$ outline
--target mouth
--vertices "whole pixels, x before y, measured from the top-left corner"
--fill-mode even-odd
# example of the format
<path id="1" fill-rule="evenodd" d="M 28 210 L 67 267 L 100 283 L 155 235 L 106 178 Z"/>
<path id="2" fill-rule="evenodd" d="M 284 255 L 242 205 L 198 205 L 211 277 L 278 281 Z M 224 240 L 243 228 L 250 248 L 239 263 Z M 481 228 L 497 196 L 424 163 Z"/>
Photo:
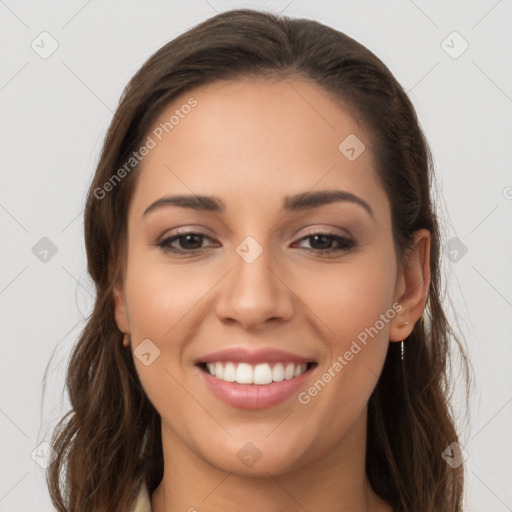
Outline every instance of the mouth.
<path id="1" fill-rule="evenodd" d="M 200 360 L 196 360 L 195 366 L 206 388 L 215 397 L 225 404 L 238 409 L 255 410 L 267 409 L 286 402 L 296 396 L 300 389 L 306 387 L 319 363 L 291 353 L 271 349 L 254 352 L 237 349 L 228 349 L 204 357 Z"/>
<path id="2" fill-rule="evenodd" d="M 300 377 L 310 371 L 317 366 L 317 362 L 292 362 L 288 361 L 276 362 L 263 362 L 256 364 L 252 364 L 247 362 L 231 361 L 214 361 L 210 362 L 201 362 L 196 364 L 201 370 L 217 380 L 244 385 L 252 385 L 263 386 L 284 381 L 293 380 Z"/>
<path id="3" fill-rule="evenodd" d="M 301 387 L 305 387 L 315 372 L 318 362 L 310 357 L 272 347 L 261 348 L 257 350 L 241 346 L 232 346 L 197 358 L 194 362 L 199 377 L 212 395 L 226 404 L 241 409 L 262 409 L 278 405 L 290 399 L 299 391 Z"/>

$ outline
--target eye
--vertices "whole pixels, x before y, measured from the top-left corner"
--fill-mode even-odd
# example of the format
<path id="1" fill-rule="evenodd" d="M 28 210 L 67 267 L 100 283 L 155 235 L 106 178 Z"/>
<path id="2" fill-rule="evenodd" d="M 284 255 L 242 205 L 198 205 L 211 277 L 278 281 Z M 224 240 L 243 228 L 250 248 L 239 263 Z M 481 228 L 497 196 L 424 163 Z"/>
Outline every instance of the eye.
<path id="1" fill-rule="evenodd" d="M 205 248 L 203 245 L 204 240 L 212 240 L 208 236 L 202 233 L 194 232 L 183 232 L 164 239 L 155 245 L 159 247 L 165 252 L 180 254 L 193 254 L 201 252 Z M 298 243 L 308 240 L 312 243 L 312 248 L 307 250 L 316 254 L 329 254 L 347 251 L 356 245 L 355 241 L 351 239 L 337 235 L 319 232 L 310 234 L 302 238 Z M 331 247 L 334 243 L 337 247 Z"/>
<path id="2" fill-rule="evenodd" d="M 209 237 L 201 233 L 191 232 L 183 232 L 171 237 L 166 238 L 156 245 L 161 248 L 166 252 L 169 252 L 187 254 L 193 254 L 202 251 L 202 243 L 204 239 L 210 239 Z M 179 247 L 174 246 L 175 242 L 178 242 Z"/>
<path id="3" fill-rule="evenodd" d="M 310 251 L 318 254 L 337 253 L 347 251 L 356 245 L 355 241 L 351 239 L 337 235 L 319 232 L 319 233 L 310 234 L 300 240 L 299 243 L 308 239 L 313 247 Z M 332 248 L 332 243 L 337 244 L 337 247 Z"/>

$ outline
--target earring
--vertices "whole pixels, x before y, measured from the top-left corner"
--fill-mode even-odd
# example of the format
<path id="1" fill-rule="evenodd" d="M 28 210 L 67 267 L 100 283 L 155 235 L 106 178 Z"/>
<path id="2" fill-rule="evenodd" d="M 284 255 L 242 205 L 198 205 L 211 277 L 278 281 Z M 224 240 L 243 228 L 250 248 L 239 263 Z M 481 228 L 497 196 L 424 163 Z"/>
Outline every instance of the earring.
<path id="1" fill-rule="evenodd" d="M 404 359 L 404 341 L 403 339 L 400 343 L 401 353 L 401 361 L 405 360 Z M 410 324 L 409 323 L 408 321 L 404 321 L 400 323 L 399 327 L 404 327 Z"/>
<path id="2" fill-rule="evenodd" d="M 125 348 L 128 348 L 130 345 L 130 339 L 129 334 L 124 334 L 123 341 L 122 343 Z"/>

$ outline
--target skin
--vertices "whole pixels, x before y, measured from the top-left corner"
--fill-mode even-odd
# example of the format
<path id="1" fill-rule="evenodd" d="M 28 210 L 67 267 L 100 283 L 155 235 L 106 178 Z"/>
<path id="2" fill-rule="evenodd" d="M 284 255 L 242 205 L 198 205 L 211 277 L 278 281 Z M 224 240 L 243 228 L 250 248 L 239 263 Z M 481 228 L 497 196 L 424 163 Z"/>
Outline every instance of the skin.
<path id="1" fill-rule="evenodd" d="M 169 105 L 154 124 L 155 128 L 193 95 L 199 103 L 143 160 L 128 215 L 126 264 L 114 290 L 116 322 L 125 336 L 124 346 L 135 348 L 147 337 L 160 349 L 160 356 L 148 366 L 133 358 L 146 394 L 161 415 L 165 470 L 163 480 L 151 496 L 153 512 L 202 511 L 391 511 L 371 490 L 364 469 L 367 403 L 381 372 L 389 342 L 405 339 L 424 310 L 429 283 L 429 232 L 422 230 L 416 233 L 415 243 L 404 267 L 399 266 L 392 238 L 390 204 L 375 170 L 370 141 L 358 122 L 337 106 L 320 86 L 297 77 L 283 81 L 260 79 L 218 82 L 186 92 Z M 274 347 L 307 356 L 319 363 L 303 389 L 307 389 L 349 349 L 353 340 L 397 303 L 403 307 L 355 357 L 307 404 L 300 404 L 295 395 L 279 405 L 256 411 L 237 409 L 217 399 L 203 383 L 193 362 L 197 357 L 231 346 L 254 348 Z M 311 210 L 288 213 L 282 209 L 283 197 L 302 192 L 341 189 L 357 195 L 371 206 L 373 217 L 361 206 L 350 202 L 331 203 Z M 225 213 L 198 212 L 170 205 L 142 216 L 152 202 L 167 194 L 217 195 L 226 205 Z M 206 235 L 196 255 L 166 253 L 157 243 L 175 234 L 177 227 Z M 318 253 L 323 248 L 338 248 L 306 237 L 317 232 L 352 238 L 355 247 L 327 255 Z M 351 132 L 366 144 L 366 149 L 355 161 L 349 161 L 337 148 Z M 235 250 L 250 235 L 262 246 L 263 253 L 249 265 Z M 257 447 L 262 458 L 250 468 L 242 464 L 236 454 L 249 441 Z M 187 251 L 187 240 L 173 241 L 173 247 Z"/>

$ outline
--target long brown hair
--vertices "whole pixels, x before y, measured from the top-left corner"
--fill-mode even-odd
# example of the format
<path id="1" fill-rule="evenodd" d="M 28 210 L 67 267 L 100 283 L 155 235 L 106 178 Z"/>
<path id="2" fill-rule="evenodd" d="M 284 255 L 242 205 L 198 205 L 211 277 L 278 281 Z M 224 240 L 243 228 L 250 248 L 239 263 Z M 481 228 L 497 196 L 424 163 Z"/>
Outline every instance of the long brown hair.
<path id="1" fill-rule="evenodd" d="M 292 75 L 314 81 L 360 120 L 371 135 L 369 142 L 391 205 L 393 233 L 397 255 L 402 260 L 407 253 L 414 231 L 425 228 L 431 232 L 431 279 L 425 316 L 416 324 L 406 344 L 406 358 L 402 365 L 399 343 L 390 343 L 383 371 L 368 404 L 366 472 L 373 490 L 397 510 L 420 512 L 461 512 L 463 495 L 463 465 L 453 470 L 440 455 L 458 436 L 449 404 L 451 340 L 460 351 L 467 383 L 469 374 L 464 349 L 454 336 L 443 310 L 443 284 L 441 278 L 440 232 L 431 197 L 433 167 L 431 154 L 410 99 L 386 66 L 371 51 L 343 33 L 312 20 L 291 18 L 247 9 L 229 11 L 210 18 L 166 44 L 150 57 L 127 85 L 111 123 L 87 198 L 84 229 L 89 272 L 96 286 L 95 306 L 69 360 L 66 382 L 72 408 L 56 426 L 51 443 L 59 455 L 47 470 L 47 482 L 53 503 L 60 512 L 119 512 L 129 510 L 140 485 L 145 482 L 151 494 L 163 477 L 163 458 L 159 415 L 146 396 L 135 369 L 132 354 L 122 344 L 123 337 L 114 319 L 113 288 L 126 247 L 127 211 L 136 181 L 137 165 L 126 171 L 126 163 L 144 141 L 156 117 L 175 97 L 196 87 L 220 80 L 255 76 L 283 79 Z M 121 180 L 113 180 L 114 173 L 125 165 Z"/>

